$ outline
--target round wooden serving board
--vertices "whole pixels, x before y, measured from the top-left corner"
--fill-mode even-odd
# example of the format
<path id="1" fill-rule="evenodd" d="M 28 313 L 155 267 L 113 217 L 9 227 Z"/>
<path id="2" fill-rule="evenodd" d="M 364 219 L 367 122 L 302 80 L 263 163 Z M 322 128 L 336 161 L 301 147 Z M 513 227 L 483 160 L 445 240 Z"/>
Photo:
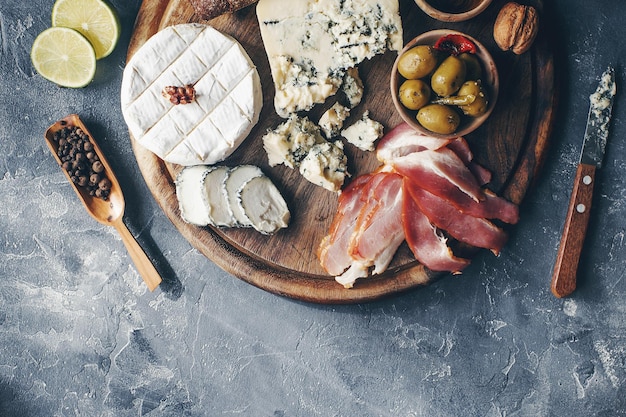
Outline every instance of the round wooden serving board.
<path id="1" fill-rule="evenodd" d="M 271 292 L 301 300 L 322 303 L 351 303 L 368 301 L 426 284 L 439 275 L 427 270 L 415 260 L 405 244 L 401 246 L 388 270 L 383 274 L 357 281 L 353 289 L 345 289 L 322 269 L 316 256 L 317 246 L 328 230 L 337 206 L 337 195 L 305 181 L 297 171 L 281 166 L 270 168 L 262 144 L 262 134 L 284 121 L 276 115 L 273 105 L 274 88 L 256 17 L 255 7 L 251 6 L 236 13 L 205 22 L 232 36 L 242 44 L 257 67 L 263 85 L 264 105 L 259 122 L 241 147 L 222 164 L 232 166 L 244 163 L 256 164 L 270 177 L 282 192 L 290 208 L 292 218 L 289 227 L 271 236 L 262 235 L 251 229 L 221 229 L 191 226 L 181 219 L 175 193 L 174 178 L 181 168 L 162 161 L 131 138 L 134 152 L 141 171 L 150 190 L 168 217 L 191 244 L 224 270 L 256 286 Z M 531 51 L 520 56 L 499 51 L 493 40 L 492 33 L 493 22 L 504 1 L 495 0 L 483 14 L 467 22 L 446 24 L 433 20 L 421 11 L 412 0 L 399 0 L 405 43 L 422 32 L 442 28 L 458 30 L 472 35 L 492 52 L 500 74 L 500 93 L 495 110 L 485 125 L 466 137 L 475 155 L 475 159 L 493 172 L 493 180 L 489 188 L 519 204 L 536 177 L 545 156 L 553 122 L 557 95 L 552 51 L 545 33 L 541 31 Z M 393 108 L 389 85 L 390 72 L 397 53 L 389 52 L 361 64 L 358 68 L 365 85 L 364 101 L 354 110 L 346 125 L 359 118 L 368 109 L 372 118 L 383 123 L 387 132 L 402 121 Z M 144 0 L 137 19 L 128 52 L 129 59 L 152 34 L 167 26 L 187 22 L 200 22 L 188 0 Z M 372 171 L 378 164 L 374 154 L 361 151 L 347 143 L 345 148 L 352 177 Z M 333 101 L 329 100 L 325 106 L 319 106 L 310 113 L 314 122 Z M 542 12 L 540 0 L 532 2 Z"/>

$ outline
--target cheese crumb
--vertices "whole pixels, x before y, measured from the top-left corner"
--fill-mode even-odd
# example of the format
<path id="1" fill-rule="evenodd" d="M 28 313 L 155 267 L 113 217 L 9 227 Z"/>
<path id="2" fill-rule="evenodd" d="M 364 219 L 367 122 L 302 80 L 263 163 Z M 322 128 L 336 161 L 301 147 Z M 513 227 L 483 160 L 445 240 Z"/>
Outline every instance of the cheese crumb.
<path id="1" fill-rule="evenodd" d="M 342 131 L 341 134 L 350 143 L 364 151 L 374 151 L 375 149 L 374 143 L 383 136 L 383 131 L 384 129 L 382 124 L 369 118 L 369 113 L 367 110 L 360 120 Z"/>
<path id="2" fill-rule="evenodd" d="M 300 172 L 307 180 L 328 190 L 335 192 L 339 192 L 344 182 L 347 172 L 347 159 L 343 150 L 343 143 L 340 141 L 315 144 L 311 149 L 300 165 Z"/>
<path id="3" fill-rule="evenodd" d="M 333 106 L 326 111 L 321 117 L 319 121 L 319 125 L 328 140 L 338 135 L 343 126 L 344 122 L 350 115 L 350 110 L 346 107 L 337 102 Z"/>

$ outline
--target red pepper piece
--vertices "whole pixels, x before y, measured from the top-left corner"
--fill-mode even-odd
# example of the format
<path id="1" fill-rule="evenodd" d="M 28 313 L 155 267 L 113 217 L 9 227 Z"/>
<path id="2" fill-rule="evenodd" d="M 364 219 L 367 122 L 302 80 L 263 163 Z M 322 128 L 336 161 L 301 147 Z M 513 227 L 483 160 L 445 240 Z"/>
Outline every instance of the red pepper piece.
<path id="1" fill-rule="evenodd" d="M 470 53 L 475 54 L 477 49 L 475 44 L 471 40 L 466 37 L 462 35 L 456 34 L 450 34 L 442 37 L 435 43 L 434 48 L 435 49 L 455 56 L 464 53 Z"/>

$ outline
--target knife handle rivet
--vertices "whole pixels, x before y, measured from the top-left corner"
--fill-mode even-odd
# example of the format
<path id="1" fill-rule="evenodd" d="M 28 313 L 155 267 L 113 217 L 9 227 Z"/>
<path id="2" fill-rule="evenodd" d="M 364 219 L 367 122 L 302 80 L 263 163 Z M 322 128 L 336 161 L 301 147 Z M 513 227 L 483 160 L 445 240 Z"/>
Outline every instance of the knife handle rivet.
<path id="1" fill-rule="evenodd" d="M 576 207 L 577 212 L 582 213 L 584 213 L 586 209 L 586 206 L 583 204 L 578 204 Z"/>
<path id="2" fill-rule="evenodd" d="M 583 178 L 583 182 L 586 186 L 587 185 L 591 184 L 592 180 L 591 176 L 587 175 L 586 174 Z"/>

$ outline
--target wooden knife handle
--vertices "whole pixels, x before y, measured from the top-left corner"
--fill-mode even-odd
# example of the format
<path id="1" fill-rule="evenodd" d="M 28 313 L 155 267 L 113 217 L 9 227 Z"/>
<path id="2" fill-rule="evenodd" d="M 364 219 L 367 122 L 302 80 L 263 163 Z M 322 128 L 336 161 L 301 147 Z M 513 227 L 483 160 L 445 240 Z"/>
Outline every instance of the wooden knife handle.
<path id="1" fill-rule="evenodd" d="M 565 223 L 562 234 L 551 283 L 551 291 L 557 297 L 561 298 L 569 295 L 576 289 L 576 278 L 580 255 L 583 247 L 590 214 L 595 178 L 596 166 L 587 164 L 579 164 L 576 174 L 573 191 L 570 200 Z"/>

